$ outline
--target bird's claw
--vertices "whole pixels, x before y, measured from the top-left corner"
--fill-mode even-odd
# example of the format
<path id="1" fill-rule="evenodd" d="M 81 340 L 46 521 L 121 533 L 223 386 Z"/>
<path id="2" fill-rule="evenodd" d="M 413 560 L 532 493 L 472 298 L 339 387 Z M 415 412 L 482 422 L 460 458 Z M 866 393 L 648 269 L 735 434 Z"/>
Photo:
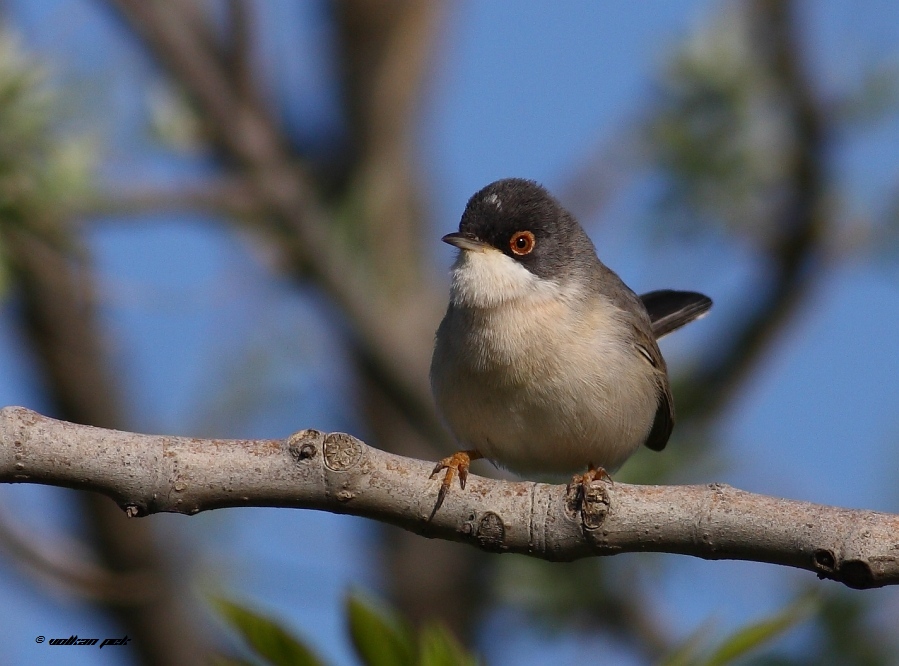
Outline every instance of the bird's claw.
<path id="1" fill-rule="evenodd" d="M 570 499 L 573 493 L 574 507 L 576 511 L 582 511 L 586 499 L 588 486 L 592 485 L 594 481 L 599 480 L 607 481 L 611 484 L 614 483 L 608 472 L 603 467 L 595 467 L 592 463 L 584 474 L 576 474 L 568 484 L 566 494 Z"/>
<path id="2" fill-rule="evenodd" d="M 445 498 L 452 484 L 453 479 L 458 475 L 460 488 L 465 489 L 469 472 L 470 461 L 483 457 L 475 450 L 457 452 L 450 456 L 439 461 L 436 465 L 429 478 L 434 479 L 442 470 L 446 470 L 438 494 L 437 501 L 429 518 L 429 522 L 442 505 Z"/>

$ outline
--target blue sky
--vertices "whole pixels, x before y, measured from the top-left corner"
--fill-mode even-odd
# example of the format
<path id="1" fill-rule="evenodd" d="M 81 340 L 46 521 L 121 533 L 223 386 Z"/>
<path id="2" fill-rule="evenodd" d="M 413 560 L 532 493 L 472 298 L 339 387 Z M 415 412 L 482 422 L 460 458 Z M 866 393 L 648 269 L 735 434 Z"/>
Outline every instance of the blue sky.
<path id="1" fill-rule="evenodd" d="M 346 360 L 315 297 L 272 278 L 264 253 L 201 215 L 108 220 L 89 231 L 102 286 L 103 313 L 137 429 L 153 432 L 273 437 L 304 427 L 363 432 L 350 400 Z M 646 112 L 653 79 L 673 47 L 709 21 L 718 3 L 704 1 L 628 3 L 495 1 L 449 4 L 445 32 L 436 47 L 433 83 L 420 130 L 419 160 L 434 209 L 434 266 L 447 269 L 452 253 L 438 238 L 455 226 L 468 195 L 493 179 L 512 175 L 539 179 L 551 189 L 562 187 L 576 165 Z M 687 482 L 723 481 L 748 490 L 844 506 L 899 512 L 896 475 L 899 432 L 899 355 L 894 348 L 899 322 L 899 273 L 895 263 L 860 260 L 839 264 L 781 337 L 716 429 L 716 445 L 725 464 L 720 470 L 685 472 Z M 309 512 L 258 509 L 218 511 L 195 517 L 152 516 L 161 528 L 190 533 L 191 559 L 203 592 L 222 587 L 285 619 L 336 664 L 351 663 L 340 616 L 341 597 L 351 584 L 376 589 L 379 583 L 369 524 L 360 519 Z M 140 49 L 98 3 L 84 0 L 9 0 L 12 27 L 76 94 L 78 123 L 103 136 L 102 171 L 109 184 L 172 183 L 212 173 L 203 155 L 173 153 L 153 142 L 146 129 L 149 92 L 160 80 Z M 746 295 L 753 268 L 746 251 L 717 242 L 659 241 L 646 233 L 647 187 L 637 187 L 612 205 L 601 218 L 584 220 L 604 260 L 638 291 L 669 286 L 702 290 L 716 298 L 716 308 L 706 320 L 665 341 L 663 348 L 675 373 L 719 335 Z M 666 624 L 683 636 L 712 616 L 725 629 L 780 607 L 809 575 L 756 564 L 636 556 L 653 569 Z M 267 0 L 263 10 L 264 63 L 279 63 L 272 95 L 290 108 L 287 125 L 333 130 L 334 91 L 328 89 L 327 32 L 315 3 Z M 897 61 L 899 8 L 888 2 L 833 2 L 806 4 L 809 63 L 827 95 L 852 87 L 864 65 Z M 74 599 L 48 593 L 0 560 L 0 616 L 13 663 L 29 663 L 48 654 L 32 642 L 35 635 L 104 635 L 113 632 Z M 897 183 L 899 126 L 895 116 L 875 128 L 847 135 L 834 147 L 833 165 L 854 208 L 863 210 Z M 522 635 L 528 628 L 502 614 L 492 620 L 508 641 L 481 645 L 493 664 L 544 663 L 548 658 L 588 656 L 598 643 L 568 636 Z M 0 403 L 43 407 L 7 305 L 0 308 Z M 63 491 L 43 488 L 0 488 L 4 503 L 29 526 L 77 534 Z M 240 398 L 220 388 L 248 371 L 259 373 L 247 413 L 221 423 L 221 404 Z M 127 653 L 68 653 L 65 663 L 128 664 Z M 869 593 L 896 610 L 899 600 L 891 590 Z M 277 348 L 274 360 L 261 352 Z"/>

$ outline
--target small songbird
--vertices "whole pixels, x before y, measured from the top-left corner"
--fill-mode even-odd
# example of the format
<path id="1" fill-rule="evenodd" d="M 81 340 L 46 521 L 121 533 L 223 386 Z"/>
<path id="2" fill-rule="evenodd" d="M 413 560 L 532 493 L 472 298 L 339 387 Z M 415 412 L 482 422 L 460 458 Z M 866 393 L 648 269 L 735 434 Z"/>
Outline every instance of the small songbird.
<path id="1" fill-rule="evenodd" d="M 700 293 L 665 290 L 638 296 L 598 259 L 594 245 L 576 219 L 539 184 L 525 179 L 505 179 L 489 184 L 469 199 L 457 231 L 442 238 L 460 250 L 453 267 L 449 306 L 437 331 L 430 376 L 437 408 L 464 449 L 438 463 L 431 478 L 446 469 L 435 510 L 439 508 L 456 474 L 464 489 L 470 460 L 485 458 L 522 475 L 587 472 L 579 480 L 585 484 L 618 468 L 642 444 L 659 451 L 665 447 L 674 425 L 674 410 L 666 365 L 655 340 L 708 312 L 713 301 Z"/>

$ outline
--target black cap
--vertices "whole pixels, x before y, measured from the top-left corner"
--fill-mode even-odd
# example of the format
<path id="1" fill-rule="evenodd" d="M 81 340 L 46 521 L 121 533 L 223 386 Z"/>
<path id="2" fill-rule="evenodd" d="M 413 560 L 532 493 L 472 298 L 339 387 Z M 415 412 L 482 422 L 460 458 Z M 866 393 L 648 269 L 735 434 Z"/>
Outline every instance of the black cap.
<path id="1" fill-rule="evenodd" d="M 468 202 L 460 222 L 458 234 L 449 234 L 444 240 L 460 247 L 471 246 L 464 241 L 479 241 L 504 253 L 541 278 L 560 280 L 575 273 L 593 273 L 600 264 L 592 242 L 574 217 L 544 188 L 534 181 L 517 178 L 508 178 L 491 183 L 473 195 Z"/>

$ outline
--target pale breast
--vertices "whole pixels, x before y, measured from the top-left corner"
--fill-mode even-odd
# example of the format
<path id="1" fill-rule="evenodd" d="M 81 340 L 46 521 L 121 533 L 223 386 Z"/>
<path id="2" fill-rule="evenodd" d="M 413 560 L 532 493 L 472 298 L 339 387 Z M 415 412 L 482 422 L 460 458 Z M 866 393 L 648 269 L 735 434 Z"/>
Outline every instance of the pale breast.
<path id="1" fill-rule="evenodd" d="M 658 401 L 652 367 L 627 342 L 629 334 L 614 305 L 605 301 L 576 309 L 562 299 L 544 299 L 523 309 L 517 300 L 491 308 L 450 308 L 439 329 L 432 366 L 432 384 L 439 409 L 457 438 L 466 447 L 475 448 L 497 463 L 519 472 L 575 472 L 592 464 L 615 470 L 647 437 Z M 583 311 L 591 312 L 586 318 L 574 314 Z"/>

